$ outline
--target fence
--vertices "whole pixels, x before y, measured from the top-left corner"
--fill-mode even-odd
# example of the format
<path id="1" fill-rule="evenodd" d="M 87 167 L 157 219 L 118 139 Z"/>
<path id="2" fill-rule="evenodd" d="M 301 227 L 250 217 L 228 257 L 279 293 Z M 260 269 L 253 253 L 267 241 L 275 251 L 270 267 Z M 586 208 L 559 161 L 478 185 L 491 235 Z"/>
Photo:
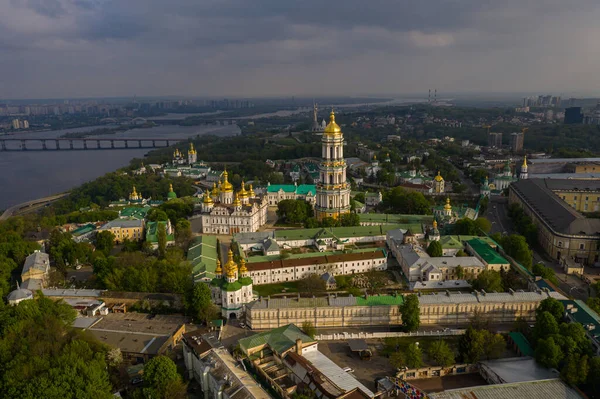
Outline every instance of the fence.
<path id="1" fill-rule="evenodd" d="M 445 329 L 447 330 L 427 331 L 405 332 L 358 332 L 356 333 L 346 332 L 316 335 L 315 339 L 319 341 L 336 340 L 367 339 L 378 339 L 394 337 L 426 337 L 430 336 L 434 337 L 447 336 L 455 336 L 464 334 L 465 330 L 463 329 Z"/>

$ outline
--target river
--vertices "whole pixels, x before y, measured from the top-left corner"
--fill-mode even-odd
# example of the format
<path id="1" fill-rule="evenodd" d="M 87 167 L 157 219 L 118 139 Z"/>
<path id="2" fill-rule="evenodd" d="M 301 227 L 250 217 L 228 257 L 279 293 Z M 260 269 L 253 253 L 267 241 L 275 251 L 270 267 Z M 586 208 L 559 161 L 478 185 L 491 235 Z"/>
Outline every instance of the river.
<path id="1" fill-rule="evenodd" d="M 0 209 L 4 209 L 16 204 L 62 192 L 72 188 L 129 164 L 131 159 L 143 157 L 150 149 L 83 151 L 46 151 L 0 152 Z M 88 137 L 102 137 L 111 138 L 128 137 L 142 138 L 169 137 L 173 139 L 185 139 L 199 135 L 210 134 L 228 136 L 240 134 L 240 130 L 236 125 L 214 126 L 195 126 L 159 125 L 151 128 L 138 128 L 112 134 Z M 4 138 L 57 138 L 69 133 L 90 131 L 95 129 L 115 127 L 117 125 L 103 125 L 53 131 L 14 134 L 2 136 Z M 336 108 L 354 108 L 362 106 L 371 106 L 394 105 L 419 102 L 419 100 L 398 98 L 390 101 L 378 103 L 344 104 L 336 105 Z M 241 118 L 227 118 L 230 119 L 254 119 L 278 116 L 287 116 L 312 110 L 304 107 L 293 110 L 282 110 L 271 113 L 258 114 Z M 198 114 L 169 114 L 148 119 L 182 118 L 198 115 L 214 115 L 223 111 Z M 28 143 L 31 148 L 42 144 Z"/>
<path id="2" fill-rule="evenodd" d="M 133 149 L 129 150 L 119 149 L 120 150 L 80 151 L 46 151 L 0 152 L 0 209 L 5 209 L 13 205 L 65 191 L 129 164 L 131 159 L 142 157 L 152 149 Z M 158 126 L 151 128 L 133 129 L 105 137 L 146 137 L 150 139 L 154 137 L 169 137 L 173 139 L 181 139 L 208 134 L 227 136 L 240 134 L 240 130 L 235 124 L 224 126 Z M 63 130 L 17 134 L 3 137 L 34 138 L 56 138 L 68 133 L 89 131 L 109 126 L 107 125 Z"/>

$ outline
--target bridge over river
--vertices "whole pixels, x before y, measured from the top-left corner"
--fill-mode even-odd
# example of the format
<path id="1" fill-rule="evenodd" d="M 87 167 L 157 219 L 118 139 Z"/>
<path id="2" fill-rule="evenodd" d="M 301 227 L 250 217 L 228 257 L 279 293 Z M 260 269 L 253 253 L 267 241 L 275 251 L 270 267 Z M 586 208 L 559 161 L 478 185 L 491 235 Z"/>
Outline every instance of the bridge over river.
<path id="1" fill-rule="evenodd" d="M 140 149 L 149 148 L 164 148 L 187 139 L 179 138 L 134 138 L 130 137 L 124 138 L 118 138 L 54 138 L 50 139 L 38 138 L 0 138 L 0 151 L 42 151 L 93 150 Z"/>

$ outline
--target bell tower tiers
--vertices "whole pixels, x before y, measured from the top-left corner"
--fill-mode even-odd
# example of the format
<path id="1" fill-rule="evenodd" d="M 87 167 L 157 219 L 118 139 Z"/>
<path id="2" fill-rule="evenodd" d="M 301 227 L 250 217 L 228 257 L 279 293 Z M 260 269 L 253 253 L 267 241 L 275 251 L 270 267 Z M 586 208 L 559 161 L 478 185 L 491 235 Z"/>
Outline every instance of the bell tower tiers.
<path id="1" fill-rule="evenodd" d="M 335 115 L 332 109 L 329 123 L 326 127 L 322 136 L 322 160 L 319 167 L 320 181 L 317 185 L 316 192 L 315 217 L 320 221 L 327 217 L 337 218 L 341 215 L 350 212 L 350 187 L 346 182 L 346 165 L 343 155 L 343 145 L 344 141 L 343 134 L 340 127 L 335 123 Z"/>

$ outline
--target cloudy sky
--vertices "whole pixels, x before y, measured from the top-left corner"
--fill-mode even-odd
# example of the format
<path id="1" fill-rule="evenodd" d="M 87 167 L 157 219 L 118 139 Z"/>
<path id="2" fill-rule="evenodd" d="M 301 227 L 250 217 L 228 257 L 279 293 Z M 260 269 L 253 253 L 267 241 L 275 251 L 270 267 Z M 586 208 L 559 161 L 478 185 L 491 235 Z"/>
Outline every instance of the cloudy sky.
<path id="1" fill-rule="evenodd" d="M 515 92 L 594 93 L 600 86 L 600 0 L 301 0 L 0 0 L 0 98 L 45 98 L 49 97 L 161 95 L 212 96 L 298 96 L 426 93 L 428 88 L 437 88 L 439 92 Z"/>

